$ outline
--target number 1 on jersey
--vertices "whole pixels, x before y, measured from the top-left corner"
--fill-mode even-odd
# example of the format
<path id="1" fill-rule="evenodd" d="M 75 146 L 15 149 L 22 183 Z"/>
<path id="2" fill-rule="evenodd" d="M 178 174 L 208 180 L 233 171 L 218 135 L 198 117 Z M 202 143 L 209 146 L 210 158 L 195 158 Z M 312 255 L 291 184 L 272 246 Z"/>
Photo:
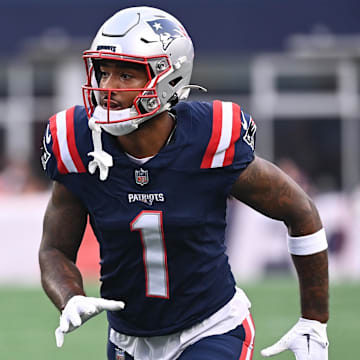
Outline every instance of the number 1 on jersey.
<path id="1" fill-rule="evenodd" d="M 139 231 L 143 248 L 143 258 L 145 271 L 146 289 L 146 296 L 151 297 L 169 298 L 169 286 L 166 251 L 163 229 L 162 216 L 162 211 L 152 211 L 144 210 L 138 214 L 130 224 L 131 231 Z"/>

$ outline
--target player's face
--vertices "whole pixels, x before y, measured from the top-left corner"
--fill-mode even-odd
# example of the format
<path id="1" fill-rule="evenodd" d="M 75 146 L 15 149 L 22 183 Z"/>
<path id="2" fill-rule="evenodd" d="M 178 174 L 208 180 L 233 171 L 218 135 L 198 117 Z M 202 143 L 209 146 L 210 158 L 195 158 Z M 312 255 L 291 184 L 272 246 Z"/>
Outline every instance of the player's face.
<path id="1" fill-rule="evenodd" d="M 147 73 L 145 67 L 141 65 L 118 61 L 101 61 L 100 68 L 101 77 L 99 85 L 100 88 L 109 89 L 130 89 L 143 88 L 148 81 Z M 106 107 L 109 105 L 111 110 L 118 110 L 128 108 L 132 106 L 134 100 L 140 91 L 112 91 L 109 99 L 109 93 L 101 90 L 100 95 L 100 102 L 101 106 Z"/>

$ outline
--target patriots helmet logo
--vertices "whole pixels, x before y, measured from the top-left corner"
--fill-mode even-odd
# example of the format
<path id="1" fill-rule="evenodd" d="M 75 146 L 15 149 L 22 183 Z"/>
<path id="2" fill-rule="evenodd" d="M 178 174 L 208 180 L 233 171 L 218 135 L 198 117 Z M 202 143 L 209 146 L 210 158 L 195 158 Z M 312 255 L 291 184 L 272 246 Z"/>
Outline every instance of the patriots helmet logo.
<path id="1" fill-rule="evenodd" d="M 186 30 L 174 22 L 168 19 L 156 19 L 158 20 L 148 21 L 147 22 L 155 33 L 158 35 L 162 44 L 163 50 L 166 50 L 168 47 L 175 39 L 187 37 Z"/>
<path id="2" fill-rule="evenodd" d="M 242 113 L 243 119 L 242 124 L 245 131 L 246 131 L 244 136 L 243 137 L 244 141 L 254 150 L 255 146 L 255 139 L 257 127 L 254 121 L 250 115 L 250 118 L 248 124 L 245 118 L 244 120 L 244 116 Z"/>
<path id="3" fill-rule="evenodd" d="M 42 150 L 41 161 L 43 169 L 46 170 L 47 163 L 49 160 L 51 156 L 51 154 L 48 150 L 46 146 L 50 144 L 51 140 L 51 134 L 49 125 L 48 123 L 45 134 L 43 138 L 43 145 L 41 148 Z"/>

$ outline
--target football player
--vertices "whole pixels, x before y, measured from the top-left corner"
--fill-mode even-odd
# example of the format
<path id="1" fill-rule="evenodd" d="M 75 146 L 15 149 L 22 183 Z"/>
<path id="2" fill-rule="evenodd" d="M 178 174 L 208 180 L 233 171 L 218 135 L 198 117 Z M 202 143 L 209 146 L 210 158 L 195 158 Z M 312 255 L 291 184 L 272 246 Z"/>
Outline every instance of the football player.
<path id="1" fill-rule="evenodd" d="M 192 41 L 179 21 L 164 11 L 148 7 L 135 7 L 119 11 L 102 25 L 89 50 L 84 52 L 87 80 L 83 88 L 84 106 L 76 106 L 58 113 L 50 118 L 44 138 L 43 168 L 54 183 L 44 220 L 43 236 L 39 252 L 42 284 L 46 293 L 61 313 L 59 326 L 55 331 L 57 346 L 62 347 L 65 334 L 69 333 L 100 312 L 106 309 L 109 326 L 107 355 L 109 360 L 121 359 L 162 360 L 183 359 L 249 360 L 253 355 L 255 330 L 250 311 L 251 304 L 244 292 L 236 286 L 225 252 L 226 200 L 231 195 L 265 215 L 284 222 L 288 230 L 288 247 L 299 277 L 301 304 L 301 317 L 292 329 L 276 344 L 262 351 L 262 356 L 270 356 L 287 349 L 293 350 L 297 359 L 327 360 L 328 282 L 327 245 L 324 229 L 314 204 L 298 185 L 277 167 L 254 154 L 256 126 L 252 118 L 242 110 L 238 104 L 216 100 L 212 102 L 186 102 L 190 89 L 197 86 L 189 85 L 194 57 Z M 88 217 L 100 246 L 101 268 L 101 298 L 88 297 L 84 291 L 81 273 L 75 263 Z"/>

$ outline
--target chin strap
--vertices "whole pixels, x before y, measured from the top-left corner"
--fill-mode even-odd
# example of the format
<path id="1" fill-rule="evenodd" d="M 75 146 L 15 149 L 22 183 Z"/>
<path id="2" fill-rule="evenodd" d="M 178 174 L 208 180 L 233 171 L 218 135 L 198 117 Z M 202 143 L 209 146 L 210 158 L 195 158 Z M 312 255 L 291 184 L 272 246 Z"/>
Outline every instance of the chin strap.
<path id="1" fill-rule="evenodd" d="M 92 132 L 92 138 L 94 147 L 94 151 L 88 153 L 87 155 L 93 157 L 93 160 L 88 164 L 88 169 L 91 174 L 94 174 L 97 168 L 99 168 L 99 177 L 102 181 L 106 180 L 108 176 L 109 168 L 113 166 L 113 159 L 111 155 L 102 149 L 101 132 L 102 131 L 100 125 L 96 123 L 94 118 L 90 118 L 88 124 L 88 125 Z"/>

